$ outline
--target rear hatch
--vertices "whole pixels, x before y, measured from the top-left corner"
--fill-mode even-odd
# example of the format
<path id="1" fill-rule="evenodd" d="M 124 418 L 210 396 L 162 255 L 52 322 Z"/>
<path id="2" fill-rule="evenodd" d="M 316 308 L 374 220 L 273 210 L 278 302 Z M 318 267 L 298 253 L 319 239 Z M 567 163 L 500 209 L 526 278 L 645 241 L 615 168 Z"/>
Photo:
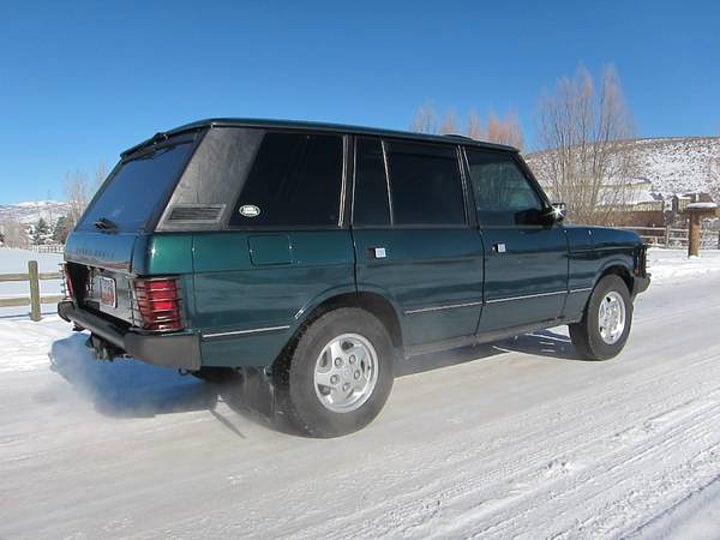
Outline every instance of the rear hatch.
<path id="1" fill-rule="evenodd" d="M 74 300 L 84 308 L 104 313 L 133 324 L 135 317 L 133 313 L 133 280 L 138 268 L 142 268 L 147 249 L 148 236 L 154 229 L 193 152 L 200 134 L 195 131 L 170 137 L 158 136 L 126 152 L 91 202 L 67 242 L 65 250 L 66 267 Z"/>

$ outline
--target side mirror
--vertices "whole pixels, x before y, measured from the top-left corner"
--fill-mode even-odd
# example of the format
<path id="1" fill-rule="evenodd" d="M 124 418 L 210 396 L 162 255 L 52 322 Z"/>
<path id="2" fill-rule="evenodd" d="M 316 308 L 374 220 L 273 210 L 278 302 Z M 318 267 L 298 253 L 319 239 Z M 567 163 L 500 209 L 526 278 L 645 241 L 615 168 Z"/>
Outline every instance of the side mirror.
<path id="1" fill-rule="evenodd" d="M 559 223 L 565 220 L 567 208 L 565 202 L 560 202 L 558 203 L 552 203 L 552 207 L 553 215 L 555 222 Z"/>
<path id="2" fill-rule="evenodd" d="M 514 223 L 517 225 L 538 225 L 544 227 L 551 227 L 558 222 L 557 215 L 554 209 L 550 209 L 546 208 L 542 209 L 534 208 L 515 212 L 514 217 Z"/>

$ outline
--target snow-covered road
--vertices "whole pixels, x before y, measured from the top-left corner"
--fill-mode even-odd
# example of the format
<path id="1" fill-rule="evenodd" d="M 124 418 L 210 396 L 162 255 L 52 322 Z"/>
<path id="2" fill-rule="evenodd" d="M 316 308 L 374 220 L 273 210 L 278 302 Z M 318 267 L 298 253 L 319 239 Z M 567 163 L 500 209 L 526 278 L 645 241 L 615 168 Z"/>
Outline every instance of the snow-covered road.
<path id="1" fill-rule="evenodd" d="M 97 363 L 82 347 L 83 336 L 62 334 L 60 322 L 51 317 L 42 322 L 36 359 L 27 358 L 29 344 L 22 340 L 0 354 L 0 364 L 7 366 L 0 381 L 0 538 L 232 538 L 243 537 L 356 538 L 398 537 L 567 538 L 717 538 L 720 534 L 720 301 L 720 271 L 682 279 L 659 279 L 636 303 L 635 323 L 628 346 L 619 358 L 599 363 L 576 361 L 563 328 L 492 345 L 422 358 L 403 366 L 385 410 L 375 422 L 361 432 L 336 440 L 309 440 L 290 435 L 269 419 L 269 397 L 256 382 L 215 387 L 137 362 Z M 0 320 L 22 334 L 30 321 Z"/>

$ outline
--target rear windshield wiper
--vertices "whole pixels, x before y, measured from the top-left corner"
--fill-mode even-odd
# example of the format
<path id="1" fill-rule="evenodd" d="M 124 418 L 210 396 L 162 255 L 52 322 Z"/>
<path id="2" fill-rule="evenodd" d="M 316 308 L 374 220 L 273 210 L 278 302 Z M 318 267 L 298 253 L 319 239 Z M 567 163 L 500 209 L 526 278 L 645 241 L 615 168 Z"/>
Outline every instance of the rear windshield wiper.
<path id="1" fill-rule="evenodd" d="M 96 228 L 100 229 L 102 231 L 113 231 L 117 230 L 117 224 L 106 218 L 102 217 L 96 220 L 94 224 Z"/>

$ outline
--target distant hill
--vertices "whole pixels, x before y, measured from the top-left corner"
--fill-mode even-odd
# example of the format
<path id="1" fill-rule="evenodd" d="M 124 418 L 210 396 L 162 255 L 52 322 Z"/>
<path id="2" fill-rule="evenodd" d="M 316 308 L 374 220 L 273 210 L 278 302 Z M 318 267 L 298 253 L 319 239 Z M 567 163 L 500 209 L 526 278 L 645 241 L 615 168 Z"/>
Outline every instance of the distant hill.
<path id="1" fill-rule="evenodd" d="M 720 137 L 674 137 L 670 138 L 638 139 L 626 141 L 624 145 L 627 152 L 633 153 L 638 167 L 638 177 L 645 179 L 650 183 L 653 191 L 666 197 L 689 192 L 711 192 L 720 188 L 720 176 L 717 171 L 713 172 L 713 159 L 720 159 Z M 542 169 L 540 158 L 544 152 L 536 152 L 526 156 L 529 165 L 543 185 L 549 184 L 549 179 Z"/>
<path id="2" fill-rule="evenodd" d="M 36 223 L 41 217 L 49 224 L 55 223 L 58 218 L 69 213 L 70 207 L 69 203 L 58 201 L 35 201 L 33 202 L 25 202 L 17 204 L 7 205 L 0 205 L 0 224 L 7 220 L 18 221 L 24 224 L 28 225 Z"/>

